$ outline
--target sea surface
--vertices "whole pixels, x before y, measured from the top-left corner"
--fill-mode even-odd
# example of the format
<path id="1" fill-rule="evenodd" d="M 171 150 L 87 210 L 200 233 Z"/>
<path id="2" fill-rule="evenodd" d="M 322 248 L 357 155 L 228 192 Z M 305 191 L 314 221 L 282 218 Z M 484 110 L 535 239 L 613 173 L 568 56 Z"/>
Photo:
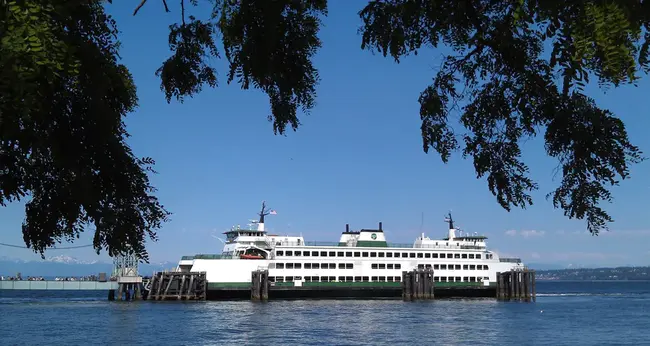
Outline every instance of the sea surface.
<path id="1" fill-rule="evenodd" d="M 405 302 L 398 300 L 305 300 L 258 302 L 243 301 L 213 302 L 107 302 L 105 292 L 35 291 L 28 292 L 0 291 L 0 345 L 271 345 L 650 345 L 650 282 L 537 282 L 538 299 L 535 303 L 498 302 L 492 299 L 474 300 L 441 300 L 421 302 Z"/>

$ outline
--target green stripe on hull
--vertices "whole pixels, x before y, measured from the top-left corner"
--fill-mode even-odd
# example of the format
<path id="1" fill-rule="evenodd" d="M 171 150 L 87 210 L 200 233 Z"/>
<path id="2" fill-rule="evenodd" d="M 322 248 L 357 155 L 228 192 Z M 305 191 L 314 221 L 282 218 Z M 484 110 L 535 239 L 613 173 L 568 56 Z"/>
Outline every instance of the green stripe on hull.
<path id="1" fill-rule="evenodd" d="M 388 247 L 388 245 L 386 241 L 358 241 L 356 246 L 359 247 L 377 247 L 379 248 L 384 247 L 382 248 Z"/>
<path id="2" fill-rule="evenodd" d="M 348 287 L 352 288 L 357 287 L 393 287 L 397 288 L 401 287 L 401 282 L 303 282 L 302 287 Z M 436 282 L 434 287 L 443 288 L 471 288 L 494 287 L 496 283 L 491 283 L 487 286 L 480 282 Z M 208 290 L 213 290 L 229 288 L 238 289 L 250 289 L 252 283 L 248 282 L 213 282 L 208 284 Z M 278 282 L 273 285 L 280 287 L 291 287 L 295 286 L 295 282 Z"/>

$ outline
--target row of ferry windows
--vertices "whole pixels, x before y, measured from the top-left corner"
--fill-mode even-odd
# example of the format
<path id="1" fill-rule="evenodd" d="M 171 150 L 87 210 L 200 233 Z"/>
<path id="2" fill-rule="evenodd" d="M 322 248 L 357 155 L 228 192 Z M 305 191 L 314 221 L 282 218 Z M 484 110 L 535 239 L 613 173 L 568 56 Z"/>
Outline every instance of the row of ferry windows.
<path id="1" fill-rule="evenodd" d="M 396 276 L 374 276 L 370 277 L 366 276 L 358 276 L 354 277 L 350 276 L 338 276 L 338 281 L 336 276 L 305 276 L 304 279 L 305 282 L 400 282 L 402 277 Z M 436 277 L 434 277 L 434 282 L 478 282 L 482 280 L 489 280 L 489 277 Z M 287 276 L 285 277 L 269 277 L 269 282 L 291 282 L 303 279 L 303 277 L 297 276 Z"/>
<path id="2" fill-rule="evenodd" d="M 303 263 L 305 264 L 299 263 L 275 263 L 275 269 L 303 269 L 303 264 L 305 269 L 337 269 L 337 263 Z M 353 263 L 338 263 L 338 269 L 353 269 Z"/>
<path id="3" fill-rule="evenodd" d="M 419 264 L 418 269 L 432 268 L 435 270 L 461 270 L 461 265 L 455 264 L 456 265 L 450 264 L 434 264 L 433 266 L 430 264 Z M 488 265 L 462 265 L 462 270 L 489 270 Z M 384 269 L 379 267 L 378 269 Z"/>
<path id="4" fill-rule="evenodd" d="M 443 253 L 401 252 L 378 252 L 348 251 L 285 251 L 279 250 L 275 252 L 277 256 L 328 257 L 377 257 L 381 258 L 385 257 L 390 258 L 440 258 L 473 259 L 481 259 L 481 254 L 453 253 Z M 490 259 L 492 254 L 487 254 L 485 259 Z"/>

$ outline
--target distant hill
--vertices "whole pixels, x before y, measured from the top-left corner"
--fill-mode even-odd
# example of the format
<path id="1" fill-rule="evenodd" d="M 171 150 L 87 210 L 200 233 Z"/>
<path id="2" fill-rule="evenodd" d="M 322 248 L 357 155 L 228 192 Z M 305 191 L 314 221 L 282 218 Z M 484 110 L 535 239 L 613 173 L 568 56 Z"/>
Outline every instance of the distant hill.
<path id="1" fill-rule="evenodd" d="M 633 280 L 650 280 L 650 266 L 644 266 L 636 267 L 631 266 L 627 267 L 603 268 L 575 268 L 552 270 L 536 270 L 536 278 L 539 280 L 608 280 L 612 281 Z"/>
<path id="2" fill-rule="evenodd" d="M 20 272 L 22 277 L 33 276 L 54 277 L 52 276 L 65 277 L 76 277 L 90 275 L 96 275 L 101 272 L 109 274 L 113 271 L 113 264 L 99 261 L 81 261 L 73 257 L 65 256 L 55 256 L 42 261 L 26 261 L 0 257 L 0 275 L 7 276 L 13 276 Z M 162 263 L 139 264 L 139 271 L 141 275 L 149 275 L 155 271 L 159 271 L 176 267 L 177 263 L 173 262 L 164 262 Z"/>

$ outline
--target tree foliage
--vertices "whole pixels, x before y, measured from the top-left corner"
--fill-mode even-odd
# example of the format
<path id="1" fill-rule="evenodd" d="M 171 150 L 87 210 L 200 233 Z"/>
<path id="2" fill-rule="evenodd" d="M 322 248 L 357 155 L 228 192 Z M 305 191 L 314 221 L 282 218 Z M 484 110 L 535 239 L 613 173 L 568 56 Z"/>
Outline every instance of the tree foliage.
<path id="1" fill-rule="evenodd" d="M 589 230 L 596 234 L 612 220 L 599 202 L 612 200 L 608 188 L 629 175 L 629 165 L 642 160 L 641 151 L 629 142 L 624 123 L 608 110 L 600 108 L 583 90 L 592 78 L 605 87 L 633 83 L 650 68 L 649 47 L 650 4 L 639 0 L 580 1 L 538 0 L 372 0 L 360 12 L 362 49 L 377 51 L 400 62 L 403 57 L 443 46 L 452 51 L 419 98 L 424 152 L 434 149 L 446 163 L 456 150 L 473 159 L 477 177 L 486 177 L 489 188 L 504 209 L 532 205 L 531 191 L 538 189 L 521 157 L 521 140 L 543 134 L 548 155 L 558 160 L 563 176 L 559 187 L 550 196 L 569 218 L 586 219 Z M 128 69 L 119 63 L 116 22 L 103 11 L 110 1 L 30 0 L 0 0 L 0 204 L 29 196 L 23 228 L 25 243 L 40 253 L 58 241 L 75 239 L 87 225 L 95 225 L 95 250 L 107 249 L 111 256 L 132 249 L 146 260 L 145 239 L 156 239 L 155 231 L 170 215 L 154 196 L 147 173 L 152 171 L 153 159 L 135 157 L 124 140 L 128 137 L 122 118 L 137 107 L 136 89 Z M 327 0 L 180 0 L 179 23 L 170 25 L 169 42 L 171 54 L 156 72 L 168 102 L 194 96 L 206 86 L 217 86 L 217 72 L 209 60 L 223 56 L 228 61 L 227 82 L 237 81 L 243 89 L 256 88 L 268 94 L 274 133 L 299 128 L 298 110 L 308 113 L 315 105 L 319 73 L 311 61 L 322 44 L 318 36 L 322 20 L 327 14 Z M 199 19 L 190 13 L 199 3 L 213 6 L 209 18 Z M 457 111 L 463 129 L 457 129 L 449 119 Z M 169 11 L 167 0 L 161 0 L 165 10 Z M 147 2 L 142 0 L 133 15 Z M 220 38 L 224 52 L 216 47 Z"/>
<path id="2" fill-rule="evenodd" d="M 22 230 L 25 243 L 43 256 L 45 249 L 65 240 L 71 241 L 90 225 L 95 227 L 93 244 L 98 253 L 103 247 L 112 256 L 133 250 L 146 262 L 145 240 L 156 238 L 155 230 L 167 219 L 168 213 L 152 194 L 153 188 L 149 183 L 147 171 L 151 170 L 153 159 L 135 157 L 125 142 L 127 134 L 122 118 L 137 106 L 135 85 L 126 67 L 118 63 L 115 21 L 105 14 L 102 2 L 61 0 L 29 1 L 0 1 L 0 205 L 29 196 Z"/>

